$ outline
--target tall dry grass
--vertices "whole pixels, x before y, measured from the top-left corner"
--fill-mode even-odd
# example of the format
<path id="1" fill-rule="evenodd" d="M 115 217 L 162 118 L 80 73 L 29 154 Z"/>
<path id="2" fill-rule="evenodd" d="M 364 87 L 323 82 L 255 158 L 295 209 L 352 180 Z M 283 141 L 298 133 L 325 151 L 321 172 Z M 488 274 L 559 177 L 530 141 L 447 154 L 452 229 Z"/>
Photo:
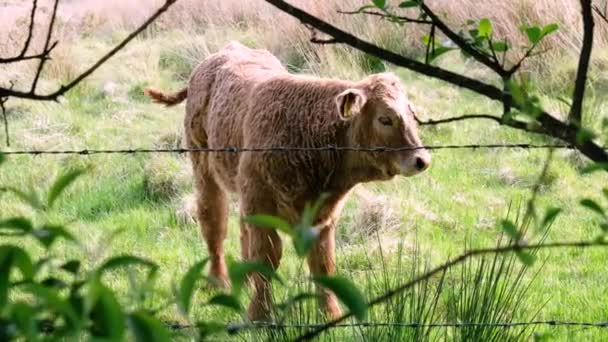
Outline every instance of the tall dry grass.
<path id="1" fill-rule="evenodd" d="M 316 47 L 309 43 L 310 31 L 294 19 L 261 0 L 253 1 L 231 0 L 215 1 L 181 0 L 144 33 L 143 38 L 156 38 L 160 33 L 172 32 L 178 39 L 187 59 L 193 63 L 233 39 L 241 40 L 250 45 L 266 48 L 297 69 L 320 74 L 331 74 L 337 77 L 356 78 L 369 71 L 366 66 L 375 62 L 360 54 L 332 46 Z M 547 55 L 535 63 L 550 65 L 554 56 L 576 56 L 581 44 L 582 28 L 579 0 L 524 0 L 506 1 L 448 0 L 429 0 L 428 4 L 444 17 L 456 29 L 469 19 L 491 18 L 497 37 L 507 37 L 514 47 L 526 45 L 526 37 L 519 29 L 521 24 L 544 24 L 557 22 L 561 29 L 546 42 Z M 60 2 L 59 19 L 53 37 L 63 43 L 56 52 L 63 59 L 69 55 L 71 41 L 85 37 L 113 42 L 122 34 L 138 25 L 164 1 L 158 0 L 124 1 L 68 0 Z M 399 26 L 376 18 L 362 15 L 355 16 L 339 14 L 337 10 L 352 10 L 370 2 L 363 0 L 328 1 L 294 0 L 291 2 L 349 31 L 385 47 L 410 56 L 420 55 L 423 48 L 420 38 L 428 28 L 414 25 Z M 0 0 L 0 56 L 8 56 L 19 51 L 25 32 L 30 1 Z M 37 17 L 32 50 L 42 46 L 52 0 L 40 0 L 44 13 Z M 606 47 L 608 39 L 608 24 L 598 21 L 596 27 L 596 51 Z M 0 69 L 0 74 L 15 76 L 18 68 Z M 606 0 L 596 3 L 601 7 L 606 7 Z M 52 77 L 61 72 L 61 67 L 57 67 Z M 395 7 L 398 1 L 388 1 Z M 71 61 L 65 66 L 74 65 Z"/>

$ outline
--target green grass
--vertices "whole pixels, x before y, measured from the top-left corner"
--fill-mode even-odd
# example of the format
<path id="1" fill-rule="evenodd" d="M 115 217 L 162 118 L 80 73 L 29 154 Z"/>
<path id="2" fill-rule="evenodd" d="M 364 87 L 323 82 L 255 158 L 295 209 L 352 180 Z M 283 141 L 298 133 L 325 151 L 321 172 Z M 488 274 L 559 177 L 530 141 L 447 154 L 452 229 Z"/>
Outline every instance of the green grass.
<path id="1" fill-rule="evenodd" d="M 548 151 L 541 150 L 440 150 L 433 153 L 433 164 L 429 171 L 417 177 L 359 186 L 348 202 L 338 229 L 338 269 L 340 274 L 354 278 L 369 297 L 407 280 L 428 263 L 436 265 L 470 247 L 492 247 L 499 238 L 499 223 L 512 206 L 517 207 L 528 199 Z M 46 189 L 60 169 L 77 166 L 91 166 L 90 172 L 76 183 L 49 216 L 55 222 L 72 222 L 68 227 L 83 243 L 82 250 L 62 243 L 56 250 L 67 257 L 80 257 L 86 265 L 97 265 L 111 254 L 130 253 L 155 260 L 160 264 L 159 293 L 150 298 L 150 308 L 159 305 L 172 291 L 172 286 L 190 266 L 207 255 L 197 225 L 183 218 L 183 198 L 192 192 L 188 159 L 175 155 L 110 155 L 85 157 L 69 156 L 12 157 L 0 170 L 0 184 L 24 188 Z M 177 89 L 182 86 L 193 58 L 203 58 L 205 36 L 196 36 L 197 46 L 170 32 L 137 41 L 90 79 L 74 90 L 59 104 L 12 101 L 8 103 L 13 149 L 109 148 L 173 146 L 179 141 L 184 108 L 167 109 L 150 103 L 141 97 L 141 89 L 148 85 Z M 564 249 L 540 253 L 541 260 L 528 270 L 523 281 L 532 283 L 528 291 L 529 307 L 510 319 L 528 318 L 576 321 L 605 321 L 608 314 L 605 263 L 608 253 L 605 249 Z M 542 186 L 538 201 L 540 212 L 556 205 L 564 209 L 547 235 L 547 241 L 591 239 L 600 232 L 595 217 L 577 203 L 583 197 L 601 198 L 601 189 L 608 179 L 605 175 L 580 176 L 579 171 L 584 163 L 570 152 L 557 151 L 550 169 L 550 178 Z M 472 94 L 400 69 L 396 71 L 403 79 L 409 94 L 423 118 L 438 118 L 465 113 L 500 113 L 499 107 Z M 476 143 L 547 142 L 544 137 L 534 136 L 485 121 L 469 121 L 421 129 L 423 141 L 431 145 Z M 410 321 L 422 317 L 411 312 L 394 313 L 390 306 L 433 310 L 427 321 L 449 319 L 458 313 L 449 307 L 448 293 L 461 290 L 457 269 L 441 283 L 443 291 L 436 306 L 431 305 L 440 280 L 436 279 L 401 298 L 391 304 L 374 309 L 369 316 L 375 321 Z M 608 331 L 597 329 L 534 327 L 527 332 L 548 333 L 556 340 L 608 340 Z M 351 329 L 326 335 L 326 340 L 339 340 L 348 336 L 359 339 L 414 338 L 413 331 Z M 211 291 L 200 291 L 194 303 L 194 317 L 224 322 L 241 320 L 237 315 L 201 306 Z M 300 262 L 287 242 L 279 274 L 293 286 L 301 284 Z M 225 247 L 229 258 L 237 259 L 240 254 L 237 211 L 233 204 Z M 0 218 L 32 213 L 13 196 L 5 195 L 1 198 Z M 293 314 L 292 320 L 308 322 L 318 319 L 315 302 L 301 304 Z M 595 92 L 586 105 L 602 118 L 606 116 L 606 99 L 601 92 Z M 126 276 L 117 274 L 105 280 L 127 299 L 131 287 Z M 454 329 L 435 329 L 428 339 L 461 339 Z M 90 48 L 100 52 L 110 43 L 86 41 L 75 43 L 75 51 Z M 295 70 L 308 70 L 307 58 L 287 53 Z M 161 312 L 162 319 L 184 321 L 175 309 Z M 361 58 L 363 69 L 376 70 L 382 66 L 372 59 Z M 454 58 L 449 57 L 440 62 L 459 70 L 466 68 Z M 108 80 L 118 85 L 114 94 L 104 94 L 103 87 Z M 550 109 L 560 108 L 557 101 L 543 96 L 543 103 Z M 275 293 L 279 300 L 287 295 L 285 288 Z M 485 72 L 474 69 L 466 71 L 485 77 Z M 475 272 L 478 262 L 471 262 L 469 272 Z M 122 232 L 109 243 L 110 238 L 117 229 Z"/>

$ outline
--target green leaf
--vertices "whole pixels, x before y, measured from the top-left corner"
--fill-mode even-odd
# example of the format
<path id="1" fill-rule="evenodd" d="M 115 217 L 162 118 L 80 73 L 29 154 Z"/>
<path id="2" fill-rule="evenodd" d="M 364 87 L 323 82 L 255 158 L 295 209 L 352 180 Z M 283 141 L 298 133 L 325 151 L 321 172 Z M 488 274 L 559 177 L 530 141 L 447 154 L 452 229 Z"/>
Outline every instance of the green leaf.
<path id="1" fill-rule="evenodd" d="M 44 211 L 45 207 L 41 201 L 38 196 L 34 191 L 26 192 L 20 190 L 15 188 L 9 187 L 0 188 L 0 192 L 8 192 L 13 194 L 32 208 L 37 210 Z"/>
<path id="2" fill-rule="evenodd" d="M 490 38 L 492 34 L 492 25 L 489 19 L 485 18 L 479 21 L 478 28 L 478 35 L 485 38 Z"/>
<path id="3" fill-rule="evenodd" d="M 444 46 L 440 46 L 436 47 L 431 51 L 429 61 L 430 62 L 434 60 L 438 57 L 450 51 L 455 50 L 455 48 L 448 47 Z"/>
<path id="4" fill-rule="evenodd" d="M 22 217 L 15 217 L 4 220 L 0 221 L 0 235 L 24 235 L 32 231 L 33 227 L 31 221 L 26 218 Z M 4 230 L 10 230 L 5 233 Z"/>
<path id="5" fill-rule="evenodd" d="M 317 213 L 328 198 L 330 194 L 324 193 L 319 196 L 318 200 L 313 203 L 306 203 L 299 223 L 295 225 L 295 233 L 293 236 L 293 240 L 297 255 L 300 257 L 307 255 L 309 251 L 314 245 L 319 235 L 319 231 L 313 225 L 317 217 Z"/>
<path id="6" fill-rule="evenodd" d="M 36 319 L 36 310 L 31 306 L 27 303 L 23 302 L 15 302 L 10 308 L 11 320 L 16 323 L 20 330 L 26 338 L 25 341 L 39 341 L 38 323 Z"/>
<path id="7" fill-rule="evenodd" d="M 250 224 L 255 225 L 262 228 L 269 228 L 278 230 L 287 234 L 291 236 L 293 235 L 293 230 L 290 224 L 282 219 L 274 216 L 268 215 L 253 215 L 246 218 L 246 222 Z"/>
<path id="8" fill-rule="evenodd" d="M 314 245 L 319 237 L 319 233 L 318 229 L 312 228 L 301 228 L 297 229 L 293 240 L 296 253 L 299 257 L 303 257 L 307 255 L 310 250 Z"/>
<path id="9" fill-rule="evenodd" d="M 585 166 L 581 171 L 581 174 L 590 174 L 600 170 L 607 171 L 608 171 L 608 163 L 604 162 L 594 162 L 589 165 Z"/>
<path id="10" fill-rule="evenodd" d="M 0 153 L 0 166 L 4 161 L 5 163 L 6 159 L 5 155 L 1 152 Z"/>
<path id="11" fill-rule="evenodd" d="M 73 329 L 77 328 L 79 325 L 79 319 L 71 304 L 66 300 L 60 297 L 59 290 L 45 287 L 34 283 L 32 284 L 28 284 L 24 289 L 25 291 L 30 293 L 35 297 L 37 301 L 42 302 L 45 309 L 51 310 L 57 313 L 63 317 L 69 327 Z"/>
<path id="12" fill-rule="evenodd" d="M 604 210 L 598 203 L 591 199 L 587 198 L 586 198 L 582 200 L 581 199 L 580 204 L 585 207 L 604 217 L 606 217 Z"/>
<path id="13" fill-rule="evenodd" d="M 373 4 L 377 7 L 381 9 L 384 9 L 386 5 L 386 0 L 373 0 Z"/>
<path id="14" fill-rule="evenodd" d="M 562 212 L 561 208 L 560 208 L 555 207 L 547 209 L 547 210 L 543 219 L 542 223 L 542 227 L 545 227 L 552 223 L 558 215 Z"/>
<path id="15" fill-rule="evenodd" d="M 138 257 L 131 255 L 119 255 L 111 258 L 107 260 L 99 267 L 97 271 L 100 275 L 104 272 L 116 269 L 116 268 L 132 266 L 143 266 L 148 268 L 152 271 L 156 271 L 158 269 L 158 265 L 151 261 Z"/>
<path id="16" fill-rule="evenodd" d="M 18 247 L 10 245 L 2 245 L 0 248 L 0 309 L 6 305 L 8 298 L 9 284 L 12 267 L 18 268 L 21 271 L 23 278 L 27 280 L 32 278 L 34 274 L 34 266 L 28 254 L 22 249 Z"/>
<path id="17" fill-rule="evenodd" d="M 408 0 L 410 1 L 405 1 L 401 2 L 398 6 L 400 8 L 407 8 L 416 7 L 420 5 L 420 0 Z"/>
<path id="18" fill-rule="evenodd" d="M 510 221 L 506 220 L 502 220 L 501 223 L 501 227 L 503 231 L 504 232 L 513 240 L 518 242 L 521 238 L 521 234 L 516 226 Z"/>
<path id="19" fill-rule="evenodd" d="M 552 23 L 543 27 L 542 32 L 542 36 L 544 37 L 558 30 L 559 29 L 559 25 L 556 23 Z"/>
<path id="20" fill-rule="evenodd" d="M 248 274 L 256 272 L 269 279 L 274 278 L 280 281 L 280 280 L 271 266 L 264 262 L 258 261 L 248 261 L 246 262 L 236 262 L 231 264 L 228 271 L 231 282 L 233 289 L 233 293 L 238 294 L 240 291 L 246 279 Z"/>
<path id="21" fill-rule="evenodd" d="M 10 245 L 4 245 L 0 247 L 0 263 L 1 265 L 3 260 L 10 260 L 11 264 L 21 271 L 22 275 L 25 279 L 31 279 L 34 275 L 34 266 L 32 261 L 28 253 L 23 249 L 19 247 Z M 9 273 L 10 269 L 0 268 L 0 273 Z"/>
<path id="22" fill-rule="evenodd" d="M 99 282 L 93 282 L 91 285 L 91 292 L 95 297 L 90 314 L 90 319 L 92 324 L 91 333 L 94 337 L 107 339 L 112 341 L 117 340 L 122 340 L 126 329 L 124 316 L 121 307 L 112 291 Z"/>
<path id="23" fill-rule="evenodd" d="M 47 204 L 48 208 L 51 208 L 57 199 L 67 187 L 71 185 L 78 177 L 85 173 L 85 169 L 76 169 L 68 171 L 64 174 L 59 176 L 55 181 L 51 187 L 48 196 L 47 200 Z"/>
<path id="24" fill-rule="evenodd" d="M 492 42 L 492 49 L 496 52 L 503 52 L 508 50 L 508 46 L 506 42 L 507 41 L 499 41 L 497 42 Z"/>
<path id="25" fill-rule="evenodd" d="M 608 199 L 608 188 L 603 188 L 602 191 L 603 194 L 606 199 Z"/>
<path id="26" fill-rule="evenodd" d="M 586 128 L 579 128 L 576 135 L 576 141 L 580 144 L 582 144 L 588 141 L 590 141 L 596 138 L 596 134 L 592 131 Z"/>
<path id="27" fill-rule="evenodd" d="M 346 278 L 338 276 L 333 277 L 327 276 L 317 276 L 313 278 L 314 282 L 332 291 L 349 309 L 355 316 L 360 321 L 365 319 L 367 315 L 367 304 L 362 294 L 354 284 Z"/>
<path id="28" fill-rule="evenodd" d="M 515 252 L 517 256 L 524 265 L 529 266 L 533 265 L 534 261 L 535 263 L 536 258 L 535 256 L 525 251 L 521 250 L 516 250 Z"/>
<path id="29" fill-rule="evenodd" d="M 59 226 L 46 225 L 41 228 L 35 230 L 31 233 L 45 248 L 49 249 L 58 238 L 62 238 L 68 241 L 77 242 L 74 236 L 70 233 L 63 227 Z"/>
<path id="30" fill-rule="evenodd" d="M 141 311 L 139 311 L 128 315 L 128 324 L 137 342 L 169 342 L 171 338 L 169 333 L 162 323 L 153 317 Z"/>
<path id="31" fill-rule="evenodd" d="M 600 227 L 604 233 L 608 233 L 608 223 L 602 223 L 601 222 Z"/>
<path id="32" fill-rule="evenodd" d="M 218 294 L 210 299 L 207 304 L 209 305 L 222 306 L 229 308 L 235 311 L 240 312 L 242 308 L 240 303 L 238 299 L 236 296 L 224 294 Z"/>
<path id="33" fill-rule="evenodd" d="M 178 305 L 181 310 L 186 314 L 188 314 L 190 309 L 191 300 L 194 293 L 195 287 L 196 282 L 201 278 L 201 274 L 203 269 L 207 263 L 208 259 L 203 260 L 192 265 L 181 280 L 178 295 Z"/>
<path id="34" fill-rule="evenodd" d="M 372 8 L 376 8 L 376 6 L 374 5 L 364 5 L 357 9 L 357 13 L 361 13 L 366 10 Z"/>
<path id="35" fill-rule="evenodd" d="M 542 38 L 542 30 L 537 26 L 533 26 L 529 27 L 523 27 L 523 29 L 527 36 L 529 41 L 533 45 L 537 44 Z"/>
<path id="36" fill-rule="evenodd" d="M 78 273 L 81 264 L 79 260 L 70 260 L 62 265 L 60 268 L 72 274 L 76 275 Z"/>

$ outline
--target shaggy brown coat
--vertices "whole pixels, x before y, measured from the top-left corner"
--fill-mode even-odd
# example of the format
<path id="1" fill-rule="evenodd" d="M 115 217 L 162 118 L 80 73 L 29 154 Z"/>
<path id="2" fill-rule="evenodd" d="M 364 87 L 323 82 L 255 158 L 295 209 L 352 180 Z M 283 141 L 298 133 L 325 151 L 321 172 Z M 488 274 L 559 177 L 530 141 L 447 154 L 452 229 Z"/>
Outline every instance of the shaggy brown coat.
<path id="1" fill-rule="evenodd" d="M 296 147 L 347 146 L 421 146 L 411 108 L 397 77 L 389 73 L 372 75 L 358 82 L 291 75 L 272 54 L 264 50 L 254 50 L 234 42 L 204 60 L 193 72 L 187 89 L 168 95 L 150 88 L 145 92 L 157 102 L 173 105 L 187 98 L 185 124 L 186 148 L 261 147 L 291 146 Z M 396 152 L 341 152 L 317 151 L 241 153 L 191 153 L 197 192 L 198 218 L 211 258 L 211 275 L 229 287 L 222 243 L 226 236 L 228 209 L 227 192 L 238 192 L 240 205 L 242 258 L 246 260 L 262 260 L 277 268 L 282 254 L 282 241 L 275 231 L 255 228 L 242 219 L 253 214 L 278 215 L 293 224 L 297 221 L 305 204 L 315 200 L 323 193 L 331 194 L 316 219 L 320 237 L 307 258 L 312 274 L 331 274 L 335 272 L 334 230 L 347 194 L 357 183 L 389 179 L 398 174 L 409 176 L 426 169 L 430 163 L 430 156 L 425 149 Z M 255 289 L 248 316 L 254 320 L 270 318 L 270 284 L 263 277 L 254 275 L 252 279 Z M 333 293 L 320 288 L 324 311 L 331 317 L 340 316 L 340 308 Z"/>

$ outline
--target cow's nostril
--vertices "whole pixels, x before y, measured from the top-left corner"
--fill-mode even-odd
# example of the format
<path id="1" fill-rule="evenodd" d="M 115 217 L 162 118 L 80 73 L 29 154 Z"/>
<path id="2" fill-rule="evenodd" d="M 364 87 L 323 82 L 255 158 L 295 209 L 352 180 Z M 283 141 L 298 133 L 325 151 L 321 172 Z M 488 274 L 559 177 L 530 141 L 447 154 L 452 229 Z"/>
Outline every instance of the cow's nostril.
<path id="1" fill-rule="evenodd" d="M 425 170 L 428 166 L 428 164 L 426 160 L 420 157 L 417 157 L 416 160 L 416 168 L 419 170 Z"/>

